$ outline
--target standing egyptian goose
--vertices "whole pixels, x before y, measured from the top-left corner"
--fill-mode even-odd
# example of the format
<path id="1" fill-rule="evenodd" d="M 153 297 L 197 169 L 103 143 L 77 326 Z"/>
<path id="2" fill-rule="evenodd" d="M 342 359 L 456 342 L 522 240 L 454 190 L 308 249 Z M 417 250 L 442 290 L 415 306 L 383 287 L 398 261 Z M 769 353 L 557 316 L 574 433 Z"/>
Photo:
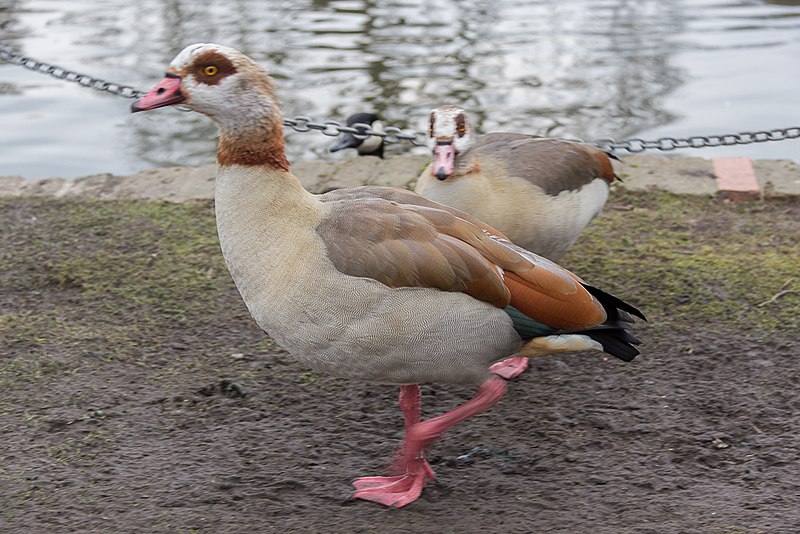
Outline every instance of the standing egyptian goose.
<path id="1" fill-rule="evenodd" d="M 355 148 L 359 156 L 375 156 L 380 158 L 384 158 L 384 143 L 381 137 L 377 136 L 368 136 L 364 138 L 360 138 L 350 133 L 341 133 L 336 143 L 329 148 L 329 152 L 334 152 L 348 148 Z M 346 120 L 347 127 L 352 127 L 359 124 L 365 124 L 375 131 L 382 132 L 383 130 L 382 123 L 376 114 L 372 113 L 358 113 L 350 115 Z"/>
<path id="2" fill-rule="evenodd" d="M 400 385 L 400 403 L 407 432 L 394 476 L 356 479 L 354 497 L 398 507 L 414 501 L 434 475 L 424 456 L 424 450 L 448 428 L 498 403 L 506 388 L 506 380 L 486 369 L 494 362 L 516 355 L 535 356 L 578 350 L 601 350 L 627 361 L 637 356 L 636 339 L 627 330 L 638 310 L 616 298 L 586 284 L 570 272 L 503 239 L 477 219 L 404 190 L 375 187 L 343 189 L 317 196 L 306 191 L 288 168 L 278 101 L 268 72 L 237 50 L 213 44 L 194 44 L 182 50 L 170 64 L 165 79 L 132 106 L 134 112 L 179 104 L 212 117 L 220 129 L 215 197 L 217 225 L 222 251 L 234 282 L 256 322 L 304 365 L 341 377 Z M 445 414 L 420 423 L 420 383 L 437 382 L 477 385 L 475 398 Z"/>
<path id="3" fill-rule="evenodd" d="M 429 199 L 457 208 L 472 215 L 503 232 L 516 244 L 554 261 L 559 260 L 576 241 L 581 231 L 602 208 L 607 200 L 609 185 L 615 178 L 614 170 L 608 155 L 595 147 L 580 143 L 516 133 L 495 132 L 477 136 L 470 124 L 469 117 L 461 108 L 448 105 L 431 110 L 429 135 L 434 161 L 418 178 L 415 191 Z"/>

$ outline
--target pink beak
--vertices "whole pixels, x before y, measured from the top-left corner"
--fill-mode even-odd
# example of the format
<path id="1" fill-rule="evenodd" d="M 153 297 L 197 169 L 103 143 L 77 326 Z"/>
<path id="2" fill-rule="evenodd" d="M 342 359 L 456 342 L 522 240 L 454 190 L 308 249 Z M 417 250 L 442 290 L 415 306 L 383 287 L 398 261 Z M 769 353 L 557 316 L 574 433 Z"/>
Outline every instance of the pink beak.
<path id="1" fill-rule="evenodd" d="M 182 79 L 176 75 L 168 73 L 164 79 L 160 82 L 149 92 L 145 95 L 139 98 L 131 107 L 132 113 L 178 104 L 187 100 L 181 91 L 181 85 Z"/>
<path id="2" fill-rule="evenodd" d="M 455 160 L 457 152 L 452 143 L 440 144 L 437 143 L 433 148 L 433 174 L 440 180 L 444 180 L 455 172 Z"/>

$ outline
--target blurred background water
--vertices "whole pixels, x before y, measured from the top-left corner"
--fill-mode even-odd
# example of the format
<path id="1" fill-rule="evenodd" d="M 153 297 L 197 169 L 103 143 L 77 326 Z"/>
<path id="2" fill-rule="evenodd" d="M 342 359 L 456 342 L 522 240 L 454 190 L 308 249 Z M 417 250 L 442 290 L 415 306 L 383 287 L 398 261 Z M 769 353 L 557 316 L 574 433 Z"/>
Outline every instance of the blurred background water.
<path id="1" fill-rule="evenodd" d="M 505 130 L 584 138 L 690 136 L 800 126 L 800 0 L 328 0 L 263 1 L 255 0 L 0 0 L 0 42 L 41 60 L 147 91 L 160 79 L 169 61 L 188 43 L 211 41 L 239 48 L 269 68 L 275 78 L 285 114 L 339 120 L 356 111 L 377 111 L 392 125 L 423 132 L 429 109 L 443 103 L 457 103 L 469 110 L 480 131 Z M 0 175 L 73 177 L 104 172 L 127 174 L 153 166 L 202 164 L 215 161 L 215 128 L 205 117 L 172 109 L 129 115 L 130 100 L 97 92 L 7 64 L 0 64 Z M 800 140 L 680 152 L 686 155 L 800 159 Z M 348 154 L 327 154 L 332 139 L 316 133 L 286 132 L 290 159 L 352 157 Z M 411 149 L 406 143 L 391 149 L 394 154 Z"/>

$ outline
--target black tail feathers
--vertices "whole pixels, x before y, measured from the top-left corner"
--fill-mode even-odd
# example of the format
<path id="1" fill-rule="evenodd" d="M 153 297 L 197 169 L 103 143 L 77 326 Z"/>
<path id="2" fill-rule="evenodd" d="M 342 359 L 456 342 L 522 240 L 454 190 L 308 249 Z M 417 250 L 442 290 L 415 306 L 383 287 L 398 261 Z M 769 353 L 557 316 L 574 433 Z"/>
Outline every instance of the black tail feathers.
<path id="1" fill-rule="evenodd" d="M 634 346 L 641 344 L 641 341 L 631 334 L 629 329 L 633 322 L 631 314 L 646 321 L 646 317 L 638 309 L 616 297 L 591 286 L 583 284 L 586 289 L 599 301 L 604 308 L 608 318 L 603 324 L 584 330 L 575 333 L 586 335 L 601 344 L 605 352 L 627 362 L 632 360 L 641 352 Z"/>
<path id="2" fill-rule="evenodd" d="M 615 327 L 602 325 L 597 327 L 576 333 L 580 333 L 586 335 L 601 344 L 605 352 L 618 358 L 626 362 L 632 361 L 640 352 L 634 345 L 638 345 L 642 343 L 621 326 Z"/>
<path id="3" fill-rule="evenodd" d="M 586 284 L 582 284 L 587 291 L 598 300 L 605 309 L 608 315 L 609 319 L 619 319 L 625 316 L 619 313 L 619 310 L 627 312 L 640 318 L 645 321 L 647 321 L 646 317 L 638 309 L 616 297 L 592 286 Z M 628 322 L 633 322 L 629 320 Z"/>

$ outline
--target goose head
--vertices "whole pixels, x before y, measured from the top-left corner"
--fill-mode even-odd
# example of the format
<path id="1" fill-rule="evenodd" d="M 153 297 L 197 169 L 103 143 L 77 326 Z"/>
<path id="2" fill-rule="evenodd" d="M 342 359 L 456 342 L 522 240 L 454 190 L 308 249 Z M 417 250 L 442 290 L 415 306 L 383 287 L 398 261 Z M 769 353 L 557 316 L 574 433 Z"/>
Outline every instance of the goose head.
<path id="1" fill-rule="evenodd" d="M 444 180 L 452 176 L 466 173 L 464 169 L 467 157 L 475 143 L 475 134 L 465 111 L 453 105 L 447 105 L 432 110 L 430 115 L 429 140 L 433 156 L 432 173 L 440 180 Z"/>
<path id="2" fill-rule="evenodd" d="M 239 51 L 226 46 L 210 43 L 201 43 L 187 46 L 170 63 L 164 78 L 149 92 L 137 100 L 132 106 L 132 113 L 169 106 L 180 105 L 208 116 L 217 123 L 220 131 L 218 158 L 220 164 L 242 164 L 247 165 L 268 164 L 287 169 L 279 102 L 267 70 Z"/>
<path id="3" fill-rule="evenodd" d="M 359 156 L 375 156 L 383 158 L 384 148 L 384 143 L 382 138 L 378 136 L 368 136 L 363 139 L 349 133 L 342 133 L 338 138 L 337 142 L 329 148 L 329 152 L 334 152 L 348 148 L 355 148 Z M 372 113 L 356 113 L 349 116 L 346 121 L 347 127 L 353 127 L 356 125 L 367 125 L 373 130 L 379 132 L 383 132 L 383 125 L 376 114 Z"/>

